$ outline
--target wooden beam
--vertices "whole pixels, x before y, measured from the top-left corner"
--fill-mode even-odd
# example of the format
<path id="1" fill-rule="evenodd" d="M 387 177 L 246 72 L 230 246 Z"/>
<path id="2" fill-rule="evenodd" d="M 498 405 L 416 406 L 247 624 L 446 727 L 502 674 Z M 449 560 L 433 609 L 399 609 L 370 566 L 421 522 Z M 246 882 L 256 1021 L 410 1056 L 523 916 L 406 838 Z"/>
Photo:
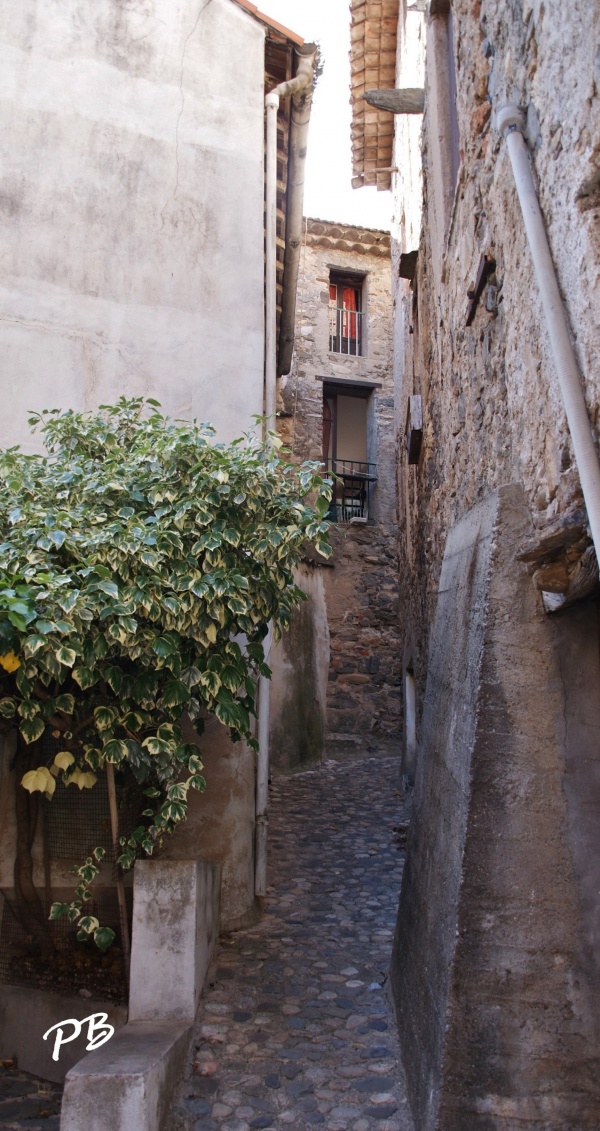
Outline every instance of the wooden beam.
<path id="1" fill-rule="evenodd" d="M 469 304 L 467 310 L 466 325 L 470 326 L 474 319 L 477 306 L 487 282 L 488 278 L 493 272 L 496 266 L 495 260 L 492 255 L 484 254 L 480 258 L 476 281 L 472 283 L 467 291 L 467 296 L 469 300 Z"/>
<path id="2" fill-rule="evenodd" d="M 397 114 L 421 114 L 424 110 L 424 88 L 405 88 L 403 89 L 384 89 L 367 91 L 364 96 L 366 102 L 375 108 Z"/>

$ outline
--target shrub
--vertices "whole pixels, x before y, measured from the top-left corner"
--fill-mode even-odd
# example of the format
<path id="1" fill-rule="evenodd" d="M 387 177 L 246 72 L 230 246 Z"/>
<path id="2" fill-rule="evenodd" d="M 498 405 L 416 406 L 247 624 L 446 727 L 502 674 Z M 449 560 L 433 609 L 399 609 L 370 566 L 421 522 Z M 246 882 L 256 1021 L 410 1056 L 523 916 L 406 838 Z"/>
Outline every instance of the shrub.
<path id="1" fill-rule="evenodd" d="M 200 735 L 203 713 L 213 715 L 256 749 L 253 726 L 257 675 L 270 673 L 264 661 L 263 643 L 270 620 L 279 633 L 303 596 L 292 578 L 306 539 L 314 542 L 318 553 L 329 556 L 326 514 L 331 489 L 316 463 L 295 466 L 250 435 L 227 445 L 215 443 L 211 427 L 169 420 L 159 413 L 157 402 L 124 398 L 96 414 L 53 411 L 35 415 L 29 423 L 41 429 L 47 454 L 25 455 L 15 448 L 0 453 L 0 713 L 5 729 L 17 727 L 24 789 L 51 797 L 58 785 L 91 788 L 108 765 L 130 772 L 145 786 L 149 802 L 144 822 L 121 845 L 120 866 L 130 868 L 139 844 L 147 853 L 186 816 L 188 790 L 205 788 L 198 747 L 184 741 L 180 721 L 185 711 Z M 99 850 L 78 869 L 79 884 L 73 903 L 53 905 L 53 918 L 65 913 L 104 948 L 113 934 L 82 912 L 103 851 Z M 62 747 L 50 765 L 41 760 L 41 740 L 48 727 Z"/>

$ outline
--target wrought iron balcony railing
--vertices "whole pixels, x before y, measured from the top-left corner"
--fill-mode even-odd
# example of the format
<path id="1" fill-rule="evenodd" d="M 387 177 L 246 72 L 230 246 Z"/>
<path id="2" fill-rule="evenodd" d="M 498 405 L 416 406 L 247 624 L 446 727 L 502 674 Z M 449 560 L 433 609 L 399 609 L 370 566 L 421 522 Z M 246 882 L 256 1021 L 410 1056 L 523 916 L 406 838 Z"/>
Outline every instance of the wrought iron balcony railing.
<path id="1" fill-rule="evenodd" d="M 356 356 L 362 355 L 363 320 L 363 312 L 329 306 L 329 348 L 330 352 Z"/>
<path id="2" fill-rule="evenodd" d="M 365 522 L 369 516 L 370 491 L 373 484 L 377 482 L 377 471 L 376 464 L 367 462 L 338 459 L 328 459 L 324 462 L 328 473 L 335 477 L 332 500 L 327 515 L 329 521 L 341 523 L 360 521 Z"/>

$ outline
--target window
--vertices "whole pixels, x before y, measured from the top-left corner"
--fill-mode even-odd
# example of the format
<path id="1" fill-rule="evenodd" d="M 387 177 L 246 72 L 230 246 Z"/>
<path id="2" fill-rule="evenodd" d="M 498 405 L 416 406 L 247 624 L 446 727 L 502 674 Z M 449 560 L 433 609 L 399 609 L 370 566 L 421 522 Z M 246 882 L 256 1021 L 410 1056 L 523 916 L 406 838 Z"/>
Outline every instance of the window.
<path id="1" fill-rule="evenodd" d="M 327 470 L 337 477 L 334 483 L 334 492 L 328 516 L 333 522 L 364 522 L 368 521 L 371 490 L 377 480 L 376 465 L 368 460 L 367 440 L 369 399 L 373 386 L 352 385 L 341 380 L 338 384 L 327 382 L 324 386 L 323 415 L 323 457 Z"/>
<path id="2" fill-rule="evenodd" d="M 362 277 L 342 274 L 331 271 L 330 276 L 329 299 L 329 351 L 337 353 L 358 356 L 363 353 L 362 342 L 363 344 Z"/>

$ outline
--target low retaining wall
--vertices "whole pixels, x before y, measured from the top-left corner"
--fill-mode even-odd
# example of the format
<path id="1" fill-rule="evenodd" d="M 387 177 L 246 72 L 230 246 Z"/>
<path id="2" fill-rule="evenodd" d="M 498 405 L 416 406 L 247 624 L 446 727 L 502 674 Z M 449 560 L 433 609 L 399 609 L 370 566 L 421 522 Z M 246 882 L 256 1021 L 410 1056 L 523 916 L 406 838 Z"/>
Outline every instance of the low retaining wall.
<path id="1" fill-rule="evenodd" d="M 129 1020 L 116 1036 L 88 1055 L 67 1073 L 61 1113 L 61 1131 L 159 1131 L 184 1064 L 193 1032 L 193 1024 L 208 966 L 218 937 L 220 882 L 220 867 L 197 860 L 143 860 L 135 865 Z"/>
<path id="2" fill-rule="evenodd" d="M 45 1041 L 43 1035 L 59 1022 L 71 1019 L 81 1021 L 95 1013 L 105 1013 L 109 1024 L 118 1032 L 127 1022 L 127 1007 L 90 998 L 64 996 L 25 987 L 0 985 L 0 1059 L 13 1059 L 20 1069 L 47 1080 L 59 1083 L 63 1081 L 67 1072 L 85 1055 L 87 1026 L 84 1026 L 80 1036 L 62 1045 L 58 1062 L 52 1059 L 54 1042 L 52 1033 Z M 74 1030 L 65 1026 L 65 1037 Z"/>

